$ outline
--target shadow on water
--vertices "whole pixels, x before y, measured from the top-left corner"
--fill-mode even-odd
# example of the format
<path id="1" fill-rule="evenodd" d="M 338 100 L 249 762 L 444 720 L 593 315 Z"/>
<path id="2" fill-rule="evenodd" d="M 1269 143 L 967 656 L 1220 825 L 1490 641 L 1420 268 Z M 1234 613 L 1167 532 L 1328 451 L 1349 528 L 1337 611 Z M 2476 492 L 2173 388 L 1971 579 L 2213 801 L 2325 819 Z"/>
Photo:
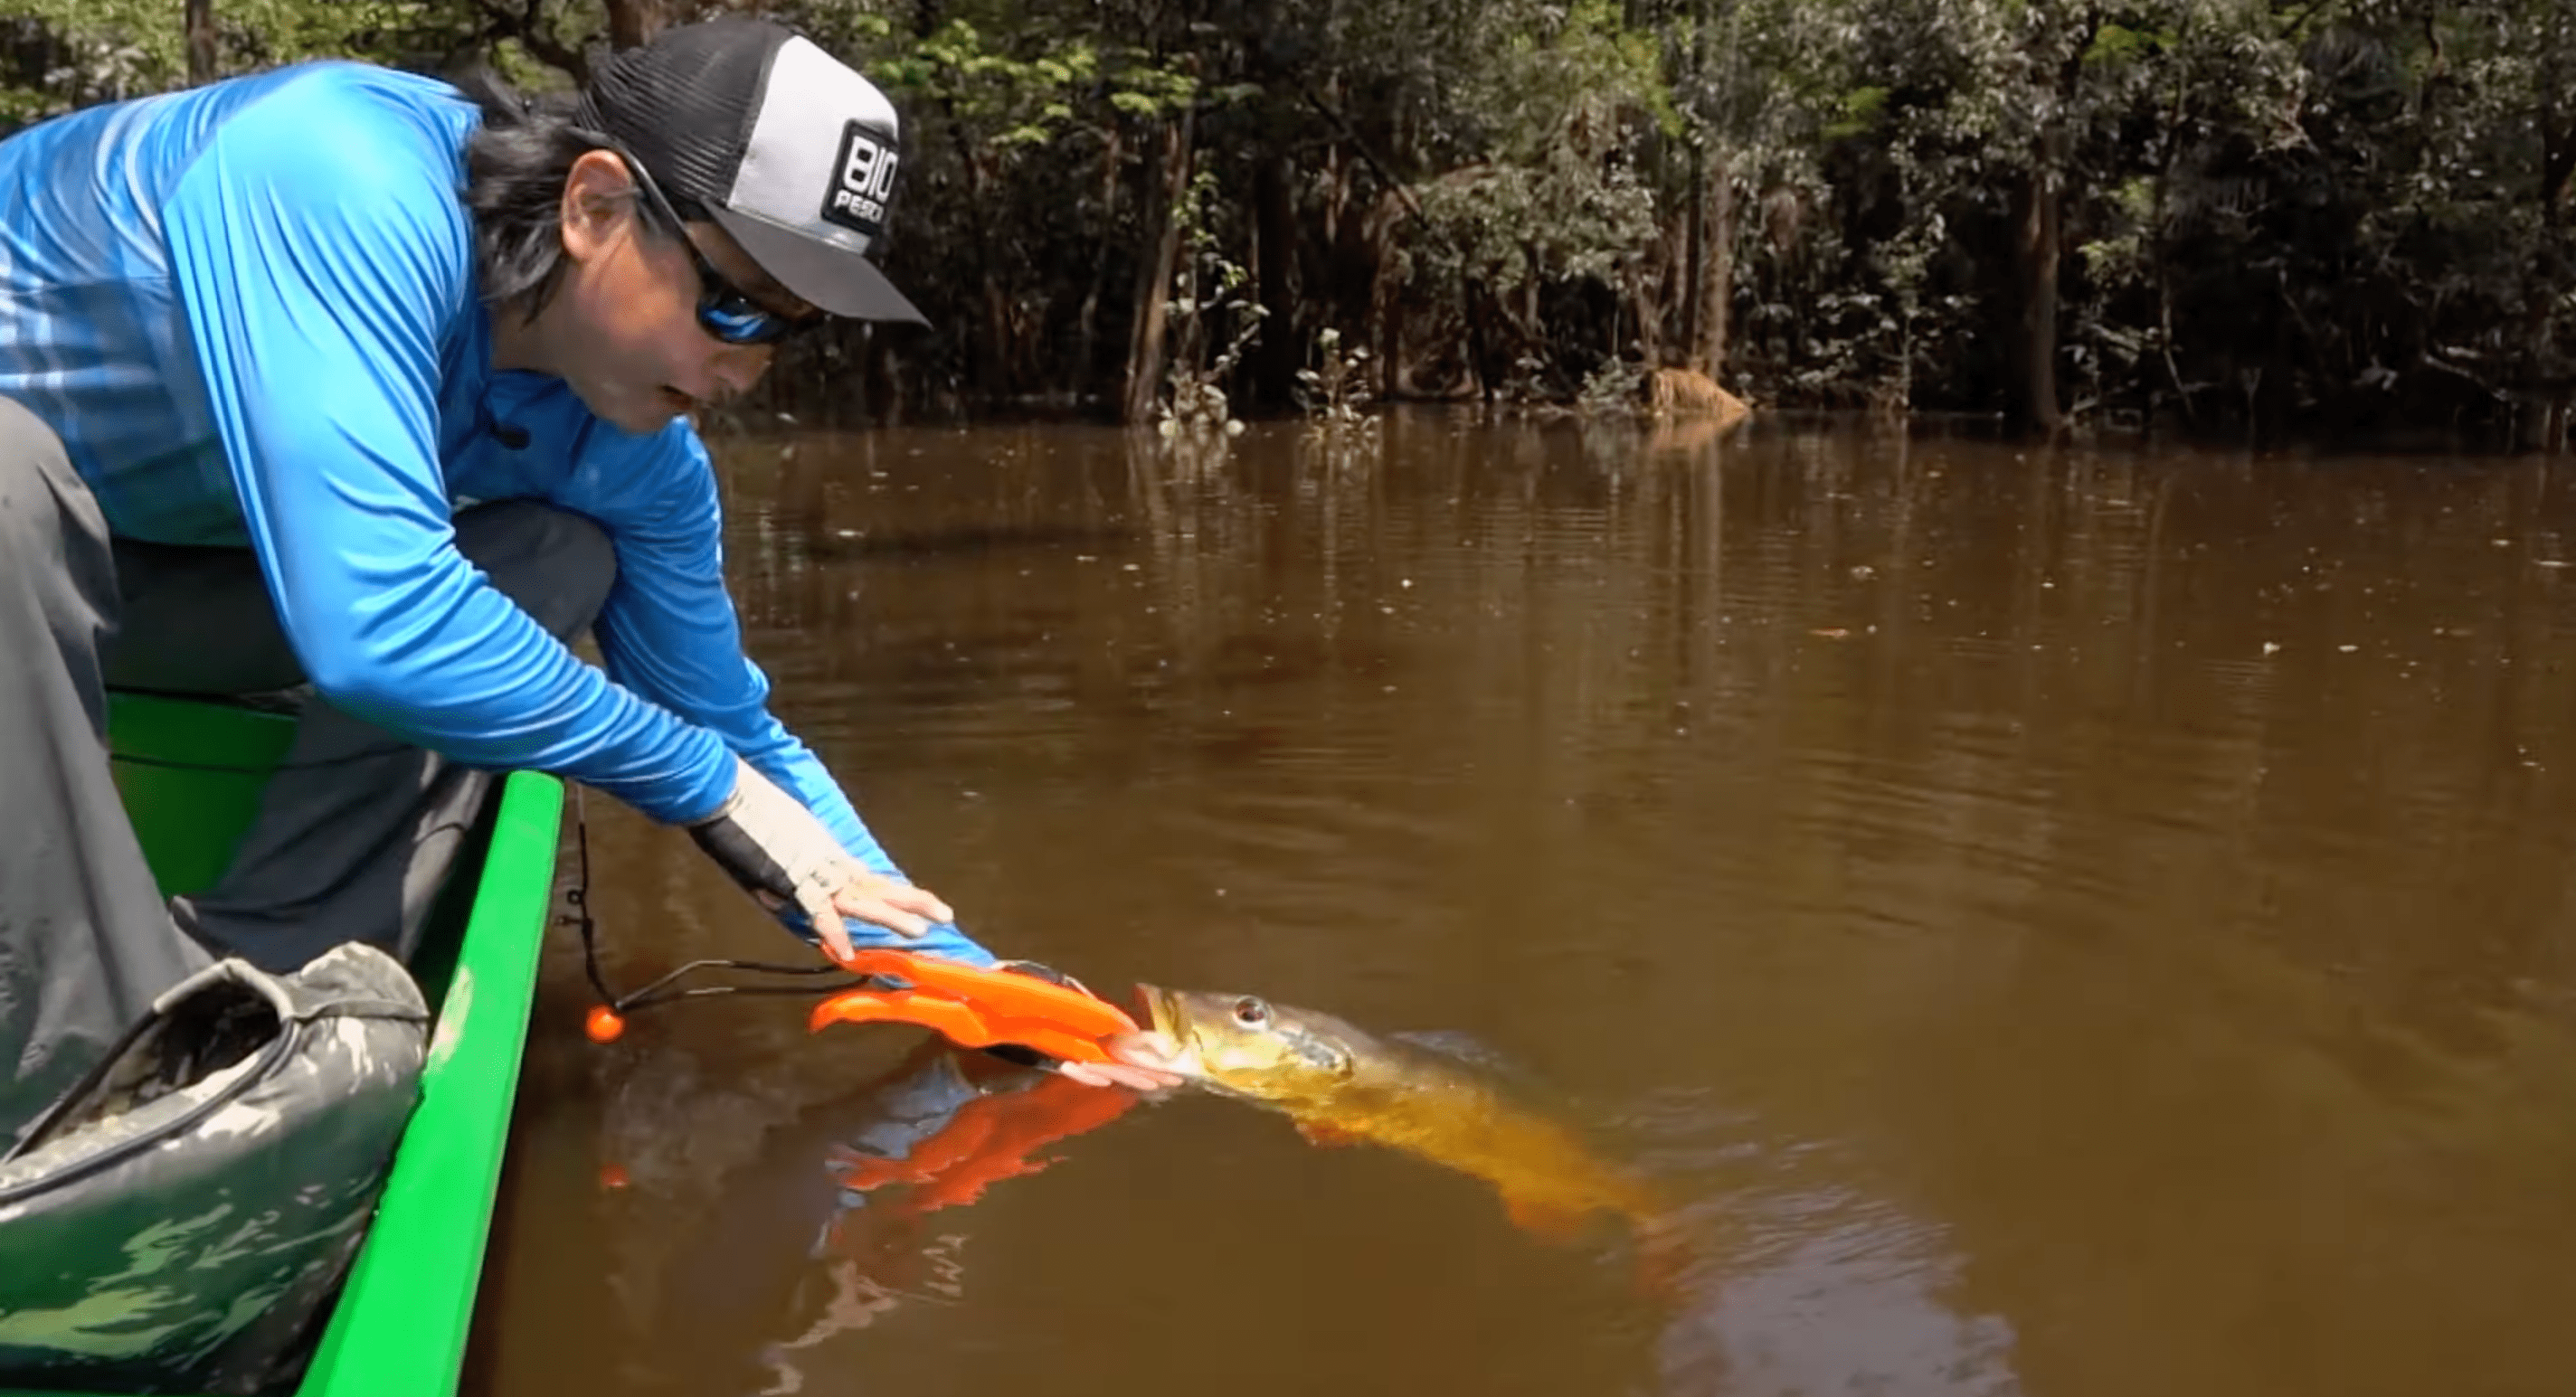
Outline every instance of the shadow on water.
<path id="1" fill-rule="evenodd" d="M 1566 1119 L 1661 1182 L 1705 1243 L 1677 1300 L 1641 1299 L 1621 1238 L 1558 1245 L 1513 1229 L 1484 1185 L 1385 1150 L 1310 1148 L 1277 1117 L 1204 1096 L 1144 1104 L 1063 1133 L 940 1078 L 897 1030 L 805 1031 L 792 1003 L 704 1004 L 646 1019 L 608 1050 L 581 1040 L 578 952 L 551 946 L 475 1360 L 482 1393 L 1137 1391 L 1222 1385 L 1232 1394 L 1442 1387 L 1481 1393 L 2368 1394 L 2557 1392 L 2576 1379 L 2559 1337 L 2576 1288 L 2576 946 L 2568 920 L 2576 804 L 2568 485 L 2549 463 L 2018 449 L 1986 442 L 1769 426 L 1734 435 L 1523 424 L 1427 411 L 1391 418 L 1380 452 L 1321 450 L 1292 426 L 1256 427 L 1219 459 L 1184 463 L 1118 432 L 1065 426 L 740 442 L 724 451 L 731 572 L 779 712 L 846 778 L 880 836 L 991 945 L 1115 987 L 1134 980 L 1252 990 L 1371 1027 L 1462 1035 L 1564 1090 Z M 614 978 L 631 983 L 692 955 L 774 952 L 776 935 L 675 838 L 591 802 L 596 892 Z M 1039 1141 L 957 1203 L 897 1140 L 936 1139 L 960 1113 L 978 1140 Z"/>

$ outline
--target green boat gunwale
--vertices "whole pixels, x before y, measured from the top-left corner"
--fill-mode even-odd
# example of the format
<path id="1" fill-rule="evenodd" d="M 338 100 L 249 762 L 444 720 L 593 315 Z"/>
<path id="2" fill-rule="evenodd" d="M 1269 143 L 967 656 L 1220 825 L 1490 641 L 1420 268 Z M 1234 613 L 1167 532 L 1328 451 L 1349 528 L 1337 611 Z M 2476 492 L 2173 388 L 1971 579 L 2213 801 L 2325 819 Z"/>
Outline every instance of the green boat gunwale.
<path id="1" fill-rule="evenodd" d="M 521 771 L 505 778 L 450 875 L 413 968 L 437 1013 L 418 1106 L 399 1145 L 376 1215 L 296 1394 L 308 1397 L 452 1397 L 459 1384 L 520 1073 L 561 832 L 563 787 L 555 777 Z M 292 719 L 232 705 L 141 694 L 110 695 L 110 743 L 121 793 L 164 895 L 202 888 L 221 872 L 256 806 L 259 789 L 291 740 Z M 77 1392 L 0 1389 L 0 1397 L 81 1397 Z"/>

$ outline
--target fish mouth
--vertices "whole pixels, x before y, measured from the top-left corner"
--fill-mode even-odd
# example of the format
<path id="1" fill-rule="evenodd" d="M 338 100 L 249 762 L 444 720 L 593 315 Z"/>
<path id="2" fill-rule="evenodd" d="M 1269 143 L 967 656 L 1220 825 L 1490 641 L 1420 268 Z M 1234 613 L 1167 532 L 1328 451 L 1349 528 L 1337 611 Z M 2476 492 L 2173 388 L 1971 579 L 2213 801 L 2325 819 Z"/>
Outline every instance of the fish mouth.
<path id="1" fill-rule="evenodd" d="M 1137 999 L 1142 1012 L 1140 1027 L 1170 1037 L 1176 1050 L 1187 1050 L 1194 1036 L 1179 992 L 1141 982 L 1137 987 Z"/>
<path id="2" fill-rule="evenodd" d="M 1194 1076 L 1197 1065 L 1193 1042 L 1177 997 L 1172 991 L 1141 982 L 1136 985 L 1135 997 L 1142 1029 L 1162 1035 L 1170 1041 L 1172 1052 L 1167 1069 Z"/>
<path id="3" fill-rule="evenodd" d="M 1168 992 L 1140 981 L 1135 987 L 1135 1000 L 1142 1027 L 1154 1031 L 1170 1033 L 1172 1029 Z"/>

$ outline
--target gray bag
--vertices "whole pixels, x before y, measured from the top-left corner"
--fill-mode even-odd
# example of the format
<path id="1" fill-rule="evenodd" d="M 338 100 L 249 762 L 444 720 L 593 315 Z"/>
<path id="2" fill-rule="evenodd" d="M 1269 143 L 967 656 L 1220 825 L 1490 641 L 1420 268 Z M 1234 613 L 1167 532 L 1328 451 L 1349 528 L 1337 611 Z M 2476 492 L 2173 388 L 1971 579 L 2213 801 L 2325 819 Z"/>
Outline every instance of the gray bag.
<path id="1" fill-rule="evenodd" d="M 364 1234 L 394 1150 L 416 1102 L 430 1016 L 416 986 L 399 962 L 367 945 L 350 942 L 281 977 L 234 959 L 215 964 L 168 991 L 90 1075 L 42 1118 L 0 1166 L 0 1385 L 249 1393 L 298 1376 Z"/>

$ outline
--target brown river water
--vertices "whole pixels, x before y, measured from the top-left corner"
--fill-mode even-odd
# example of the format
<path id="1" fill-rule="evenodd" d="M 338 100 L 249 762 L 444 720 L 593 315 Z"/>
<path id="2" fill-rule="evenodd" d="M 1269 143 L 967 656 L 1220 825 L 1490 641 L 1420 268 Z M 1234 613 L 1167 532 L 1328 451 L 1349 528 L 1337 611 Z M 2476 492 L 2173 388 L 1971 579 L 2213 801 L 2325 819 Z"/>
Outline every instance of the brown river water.
<path id="1" fill-rule="evenodd" d="M 653 1010 L 604 1049 L 579 1031 L 590 996 L 569 931 L 551 944 L 467 1388 L 490 1397 L 649 1394 L 2066 1394 L 2072 1397 L 2576 1392 L 2576 482 L 2544 460 L 2263 456 L 2122 447 L 2051 452 L 1944 436 L 1764 422 L 1730 439 L 1427 413 L 1399 414 L 1376 455 L 1319 449 L 1293 423 L 1254 427 L 1222 461 L 1182 465 L 1116 431 L 1056 426 L 754 438 L 725 445 L 732 573 L 777 709 L 842 775 L 887 846 L 1000 954 L 1038 958 L 1114 993 L 1137 981 L 1266 994 L 1464 1053 L 1657 1182 L 1702 1242 L 1673 1289 L 1642 1291 L 1624 1238 L 1521 1232 L 1481 1182 L 1384 1149 L 1313 1147 L 1279 1117 L 1204 1094 L 1140 1103 L 936 1210 L 851 1184 L 850 1165 L 903 1140 L 942 1064 L 907 1028 L 804 1029 L 807 1000 L 734 997 Z M 794 950 L 686 841 L 592 797 L 587 831 L 607 974 L 628 986 L 692 957 Z"/>

